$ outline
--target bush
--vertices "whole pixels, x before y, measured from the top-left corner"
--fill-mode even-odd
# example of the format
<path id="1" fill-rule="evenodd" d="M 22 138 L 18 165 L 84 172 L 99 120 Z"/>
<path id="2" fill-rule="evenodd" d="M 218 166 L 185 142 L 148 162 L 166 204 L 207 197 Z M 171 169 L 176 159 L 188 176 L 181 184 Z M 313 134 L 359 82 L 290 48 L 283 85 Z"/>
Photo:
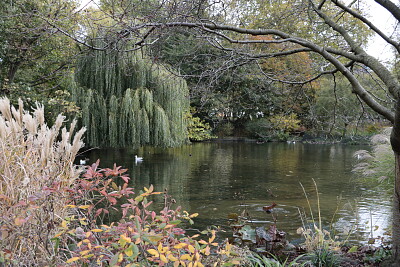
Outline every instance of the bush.
<path id="1" fill-rule="evenodd" d="M 193 116 L 194 110 L 195 109 L 191 109 L 191 112 L 188 112 L 186 116 L 188 123 L 187 127 L 189 140 L 194 141 L 199 141 L 208 140 L 214 138 L 214 137 L 211 133 L 211 126 L 207 123 L 202 120 L 198 117 Z"/>
<path id="2" fill-rule="evenodd" d="M 69 193 L 58 189 L 67 188 L 74 184 L 79 175 L 80 170 L 73 165 L 76 154 L 83 145 L 81 138 L 85 130 L 81 129 L 71 138 L 77 121 L 73 122 L 69 130 L 61 129 L 64 119 L 60 114 L 51 128 L 46 125 L 44 118 L 44 108 L 38 104 L 31 114 L 24 110 L 22 101 L 19 101 L 19 108 L 17 109 L 10 105 L 10 101 L 6 98 L 0 98 L 0 105 L 0 230 L 1 234 L 0 255 L 0 262 L 5 261 L 11 264 L 17 263 L 21 265 L 41 265 L 54 261 L 56 253 L 53 249 L 51 240 L 55 233 L 57 226 L 68 213 L 64 203 L 68 197 Z"/>
<path id="3" fill-rule="evenodd" d="M 292 132 L 300 127 L 300 125 L 299 125 L 301 121 L 297 119 L 297 115 L 293 113 L 292 113 L 288 115 L 279 114 L 271 117 L 270 120 L 272 127 L 273 128 L 279 132 L 282 132 L 287 133 Z"/>
<path id="4" fill-rule="evenodd" d="M 216 128 L 214 131 L 217 136 L 220 137 L 232 136 L 233 135 L 234 125 L 230 122 L 221 122 Z"/>
<path id="5" fill-rule="evenodd" d="M 233 246 L 227 242 L 221 244 L 215 243 L 216 230 L 209 230 L 202 232 L 206 239 L 197 239 L 200 235 L 188 236 L 180 226 L 184 220 L 191 224 L 196 214 L 190 215 L 179 207 L 172 208 L 172 198 L 164 192 L 164 207 L 158 212 L 152 209 L 150 198 L 163 193 L 155 192 L 152 186 L 136 193 L 129 186 L 129 178 L 126 174 L 127 170 L 115 165 L 112 169 L 99 169 L 99 161 L 84 169 L 73 164 L 77 152 L 83 145 L 81 138 L 85 129 L 81 130 L 72 138 L 75 122 L 73 122 L 69 132 L 64 128 L 60 131 L 64 117 L 58 116 L 55 125 L 50 128 L 44 122 L 43 109 L 39 104 L 32 115 L 24 111 L 21 100 L 18 110 L 10 106 L 10 102 L 5 98 L 0 100 L 0 231 L 1 235 L 0 252 L 0 264 L 27 266 L 65 266 L 66 264 L 86 266 L 138 266 L 163 266 L 168 265 L 203 266 L 202 261 L 213 254 L 213 261 L 217 264 L 240 264 L 232 252 Z"/>
<path id="6" fill-rule="evenodd" d="M 259 138 L 267 138 L 271 133 L 271 124 L 269 120 L 265 118 L 260 118 L 252 120 L 251 120 L 246 123 L 245 128 L 246 130 L 251 136 Z"/>

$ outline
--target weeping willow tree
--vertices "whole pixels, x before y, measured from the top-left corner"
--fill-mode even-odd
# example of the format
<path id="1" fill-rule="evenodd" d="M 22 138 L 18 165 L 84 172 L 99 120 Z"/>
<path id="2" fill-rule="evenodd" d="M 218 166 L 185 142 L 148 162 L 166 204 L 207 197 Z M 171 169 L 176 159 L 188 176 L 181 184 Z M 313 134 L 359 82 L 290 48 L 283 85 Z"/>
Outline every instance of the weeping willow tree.
<path id="1" fill-rule="evenodd" d="M 137 147 L 147 144 L 157 146 L 179 146 L 187 141 L 187 127 L 184 114 L 189 108 L 188 89 L 185 80 L 171 75 L 163 66 L 153 63 L 141 52 L 124 52 L 120 49 L 112 49 L 103 51 L 91 51 L 80 58 L 76 73 L 77 86 L 73 86 L 72 93 L 73 100 L 82 108 L 82 124 L 87 127 L 86 142 L 92 146 L 125 147 Z"/>

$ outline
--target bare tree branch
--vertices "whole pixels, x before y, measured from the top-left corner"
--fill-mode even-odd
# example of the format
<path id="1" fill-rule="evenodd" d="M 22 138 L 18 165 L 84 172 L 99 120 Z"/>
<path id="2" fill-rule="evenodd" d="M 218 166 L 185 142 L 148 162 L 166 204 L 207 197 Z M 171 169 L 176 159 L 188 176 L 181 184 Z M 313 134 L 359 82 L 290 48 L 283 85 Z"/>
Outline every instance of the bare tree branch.
<path id="1" fill-rule="evenodd" d="M 400 53 L 400 44 L 386 35 L 364 16 L 356 12 L 350 8 L 341 3 L 340 1 L 336 0 L 332 0 L 333 3 L 343 10 L 350 14 L 354 17 L 360 20 L 364 23 L 372 30 L 377 33 L 380 37 L 390 44 Z"/>

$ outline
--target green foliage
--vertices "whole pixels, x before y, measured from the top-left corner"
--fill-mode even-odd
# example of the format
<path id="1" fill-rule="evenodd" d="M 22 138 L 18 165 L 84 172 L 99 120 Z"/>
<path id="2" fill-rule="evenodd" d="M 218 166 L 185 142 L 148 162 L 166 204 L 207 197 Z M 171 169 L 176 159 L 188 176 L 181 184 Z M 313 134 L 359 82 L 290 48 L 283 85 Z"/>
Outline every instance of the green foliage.
<path id="1" fill-rule="evenodd" d="M 68 88 L 66 81 L 70 76 L 70 65 L 76 52 L 75 42 L 60 31 L 56 27 L 65 27 L 72 31 L 78 28 L 77 20 L 80 15 L 74 11 L 77 3 L 72 0 L 61 1 L 49 0 L 23 0 L 19 1 L 0 1 L 0 94 L 9 98 L 15 105 L 20 97 L 28 107 L 38 102 L 44 105 L 48 122 L 52 123 L 58 113 L 62 113 L 74 117 L 79 115 L 79 109 L 74 102 L 69 101 Z"/>
<path id="2" fill-rule="evenodd" d="M 215 129 L 214 128 L 214 133 L 219 137 L 223 137 L 232 136 L 234 130 L 234 126 L 231 122 L 227 121 L 228 122 L 223 122 L 219 123 Z"/>
<path id="3" fill-rule="evenodd" d="M 311 258 L 311 262 L 313 263 L 313 266 L 320 267 L 334 267 L 339 266 L 340 262 L 340 258 L 339 257 L 334 251 L 327 249 L 317 249 L 310 254 Z"/>
<path id="4" fill-rule="evenodd" d="M 281 114 L 275 115 L 270 118 L 271 127 L 277 131 L 287 133 L 292 132 L 296 129 L 300 127 L 300 123 L 301 121 L 297 119 L 297 115 L 293 113 L 292 113 L 288 115 L 284 114 Z"/>
<path id="5" fill-rule="evenodd" d="M 266 118 L 257 118 L 246 122 L 245 127 L 246 131 L 252 136 L 257 137 L 264 138 L 268 137 L 271 133 L 271 125 L 270 121 Z"/>
<path id="6" fill-rule="evenodd" d="M 304 256 L 302 255 L 301 255 L 296 258 L 292 261 L 288 262 L 290 260 L 287 259 L 283 262 L 279 262 L 277 258 L 276 257 L 272 255 L 272 257 L 270 258 L 256 254 L 253 254 L 247 258 L 250 260 L 251 264 L 250 266 L 255 267 L 291 267 L 298 266 L 300 267 L 305 266 L 309 266 L 309 262 L 307 261 L 301 263 L 297 262 Z"/>
<path id="7" fill-rule="evenodd" d="M 53 238 L 54 243 L 60 248 L 61 256 L 67 258 L 65 263 L 78 263 L 86 265 L 111 265 L 135 266 L 140 263 L 149 266 L 183 266 L 203 266 L 202 261 L 213 253 L 218 256 L 213 259 L 222 263 L 239 264 L 238 260 L 231 255 L 232 245 L 227 242 L 220 244 L 215 242 L 216 234 L 215 230 L 206 231 L 201 234 L 208 235 L 207 240 L 199 238 L 199 235 L 189 236 L 180 226 L 183 221 L 193 224 L 193 220 L 198 214 L 191 214 L 181 210 L 181 207 L 172 208 L 172 198 L 164 192 L 164 206 L 158 213 L 151 208 L 153 198 L 163 192 L 155 192 L 152 185 L 136 194 L 129 186 L 129 178 L 126 173 L 127 170 L 114 165 L 113 169 L 99 169 L 99 160 L 89 167 L 73 188 L 69 189 L 71 194 L 66 206 L 70 210 L 70 215 L 63 218 Z M 114 218 L 115 222 L 107 223 L 107 218 L 112 210 L 119 210 L 118 218 Z"/>
<path id="8" fill-rule="evenodd" d="M 392 250 L 388 248 L 380 247 L 372 254 L 374 255 L 369 255 L 365 257 L 365 261 L 376 266 L 385 261 L 391 259 L 392 255 Z"/>
<path id="9" fill-rule="evenodd" d="M 214 138 L 214 137 L 211 132 L 211 128 L 209 124 L 200 119 L 200 118 L 193 115 L 195 112 L 194 108 L 191 108 L 191 111 L 186 113 L 186 118 L 188 122 L 188 136 L 190 140 L 195 141 L 199 141 L 208 140 Z"/>
<path id="10" fill-rule="evenodd" d="M 67 28 L 71 30 L 77 29 L 78 26 L 76 22 L 78 16 L 78 12 L 73 12 L 76 7 L 76 2 L 71 0 L 64 1 L 46 0 L 23 0 L 19 1 L 1 1 L 0 6 L 0 80 L 6 80 L 11 83 L 16 82 L 30 83 L 40 86 L 44 83 L 51 84 L 50 88 L 57 85 L 57 81 L 62 75 L 75 51 L 74 41 L 63 34 L 54 26 Z M 47 21 L 52 22 L 52 27 Z"/>
<path id="11" fill-rule="evenodd" d="M 70 94 L 67 90 L 45 91 L 40 90 L 36 87 L 30 86 L 24 83 L 11 83 L 11 84 L 4 82 L 1 87 L 0 90 L 11 102 L 13 104 L 17 104 L 19 98 L 24 102 L 26 106 L 33 106 L 37 103 L 42 103 L 45 109 L 45 118 L 51 125 L 56 115 L 61 113 L 66 115 L 72 117 L 80 116 L 80 110 L 78 106 L 76 106 L 75 102 L 70 101 Z"/>
<path id="12" fill-rule="evenodd" d="M 137 147 L 147 144 L 157 146 L 178 146 L 187 142 L 187 122 L 184 117 L 189 104 L 187 97 L 188 89 L 186 83 L 183 79 L 175 77 L 162 66 L 151 63 L 148 58 L 137 52 L 131 53 L 121 52 L 115 49 L 110 49 L 106 51 L 91 51 L 80 58 L 76 74 L 77 84 L 72 87 L 72 98 L 82 109 L 82 124 L 88 126 L 88 131 L 86 137 L 87 143 L 92 146 Z"/>
<path id="13" fill-rule="evenodd" d="M 351 86 L 349 82 L 344 79 L 340 74 L 333 77 L 329 77 L 325 78 L 320 81 L 320 88 L 317 90 L 314 110 L 315 114 L 314 129 L 320 132 L 328 133 L 334 136 L 342 136 L 367 135 L 373 133 L 379 125 L 382 119 L 373 112 L 370 108 L 360 105 L 360 101 L 354 93 L 350 90 Z M 360 82 L 374 95 L 378 98 L 387 103 L 392 102 L 382 90 L 376 89 L 381 87 L 376 83 L 376 79 L 360 72 L 359 77 Z"/>

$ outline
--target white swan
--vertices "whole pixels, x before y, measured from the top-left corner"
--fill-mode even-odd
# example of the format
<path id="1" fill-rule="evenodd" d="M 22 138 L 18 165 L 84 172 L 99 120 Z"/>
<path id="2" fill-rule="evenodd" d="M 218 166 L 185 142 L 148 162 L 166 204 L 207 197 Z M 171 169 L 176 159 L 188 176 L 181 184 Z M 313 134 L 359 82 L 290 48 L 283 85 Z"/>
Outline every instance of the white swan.
<path id="1" fill-rule="evenodd" d="M 143 161 L 143 157 L 138 157 L 136 154 L 135 157 L 135 163 L 142 162 Z"/>

